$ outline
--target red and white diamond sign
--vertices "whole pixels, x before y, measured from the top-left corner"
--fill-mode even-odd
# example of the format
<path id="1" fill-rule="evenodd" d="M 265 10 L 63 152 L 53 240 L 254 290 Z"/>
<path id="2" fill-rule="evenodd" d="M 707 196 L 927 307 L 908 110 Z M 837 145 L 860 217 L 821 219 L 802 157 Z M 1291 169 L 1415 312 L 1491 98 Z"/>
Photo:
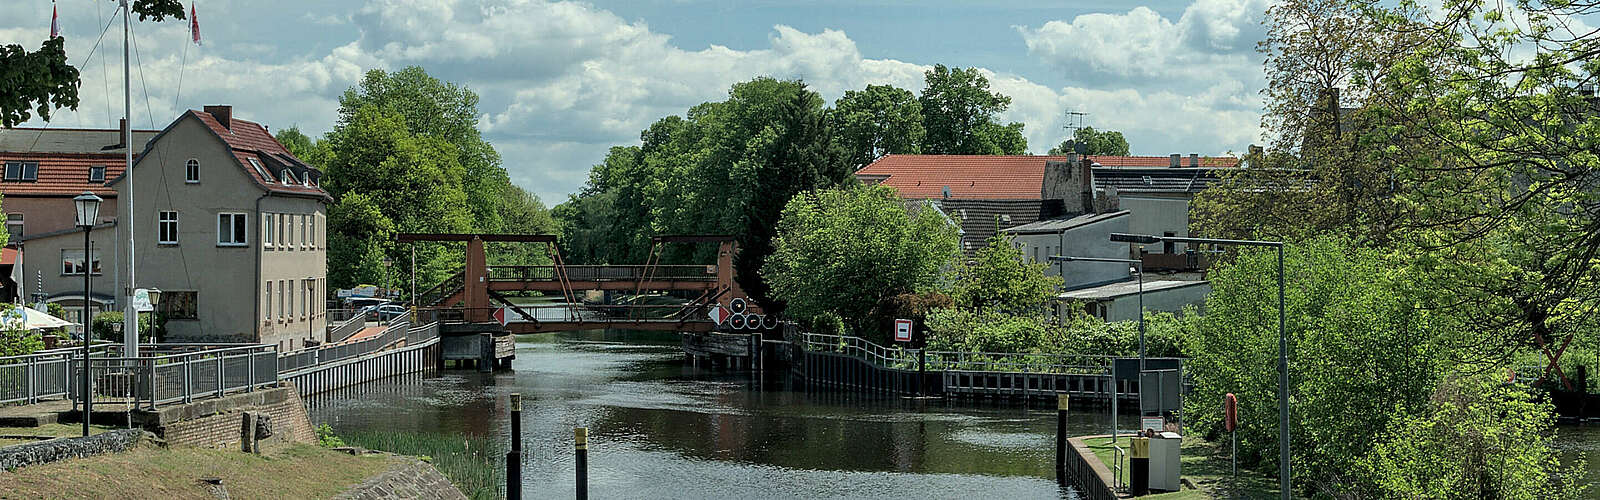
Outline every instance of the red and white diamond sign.
<path id="1" fill-rule="evenodd" d="M 717 325 L 722 325 L 732 314 L 724 307 L 720 305 L 717 305 L 708 312 L 708 315 L 713 322 Z"/>

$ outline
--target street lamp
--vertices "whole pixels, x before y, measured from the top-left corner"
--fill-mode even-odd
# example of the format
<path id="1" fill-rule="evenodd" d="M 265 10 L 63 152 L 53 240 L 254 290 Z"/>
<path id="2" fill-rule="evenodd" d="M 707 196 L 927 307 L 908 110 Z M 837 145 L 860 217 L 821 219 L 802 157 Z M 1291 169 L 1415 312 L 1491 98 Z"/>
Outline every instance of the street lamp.
<path id="1" fill-rule="evenodd" d="M 151 320 L 152 318 L 150 332 L 152 344 L 155 342 L 155 326 L 158 319 L 157 312 L 159 309 L 163 292 L 158 288 L 151 288 L 147 290 L 148 299 L 151 306 Z"/>
<path id="2" fill-rule="evenodd" d="M 1291 496 L 1289 418 L 1288 399 L 1287 339 L 1285 322 L 1285 280 L 1283 258 L 1284 242 L 1274 241 L 1198 238 L 1120 233 L 1110 233 L 1110 241 L 1143 244 L 1153 244 L 1162 242 L 1266 247 L 1275 248 L 1277 255 L 1279 299 L 1279 383 L 1278 398 L 1279 402 L 1280 474 L 1280 497 L 1288 500 Z"/>
<path id="3" fill-rule="evenodd" d="M 1146 369 L 1145 328 L 1143 297 L 1143 281 L 1144 269 L 1142 260 L 1131 259 L 1063 256 L 1050 256 L 1049 260 L 1065 262 L 1101 262 L 1127 264 L 1133 264 L 1137 273 L 1138 293 L 1139 374 L 1141 378 L 1141 385 L 1143 373 Z M 1116 389 L 1117 381 L 1113 372 L 1113 395 L 1112 399 L 1113 413 L 1112 426 L 1113 443 L 1117 440 L 1117 421 L 1118 413 L 1117 409 L 1118 397 Z M 1140 417 L 1144 416 L 1142 407 Z"/>
<path id="4" fill-rule="evenodd" d="M 84 273 L 84 290 L 81 315 L 81 334 L 83 359 L 81 392 L 83 396 L 83 415 L 82 432 L 85 437 L 89 436 L 92 398 L 90 371 L 90 327 L 91 267 L 92 261 L 90 235 L 98 215 L 99 206 L 103 200 L 91 192 L 86 192 L 74 198 L 76 213 L 76 225 L 83 230 L 85 242 L 83 260 L 79 268 Z"/>

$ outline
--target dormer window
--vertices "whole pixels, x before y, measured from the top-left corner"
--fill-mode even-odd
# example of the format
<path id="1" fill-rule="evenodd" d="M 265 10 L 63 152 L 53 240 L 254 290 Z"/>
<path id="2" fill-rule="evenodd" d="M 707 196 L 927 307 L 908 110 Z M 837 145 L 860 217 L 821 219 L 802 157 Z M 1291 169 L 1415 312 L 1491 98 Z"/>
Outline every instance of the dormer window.
<path id="1" fill-rule="evenodd" d="M 295 181 L 295 177 L 292 171 L 287 169 L 283 169 L 281 174 L 282 184 L 287 186 L 290 185 L 294 185 Z"/>
<path id="2" fill-rule="evenodd" d="M 102 183 L 105 181 L 106 171 L 106 167 L 103 165 L 92 165 L 89 170 L 89 182 Z"/>
<path id="3" fill-rule="evenodd" d="M 185 162 L 185 183 L 199 183 L 199 163 L 197 159 L 190 158 Z"/>
<path id="4" fill-rule="evenodd" d="M 253 158 L 248 158 L 248 162 L 252 165 L 260 177 L 264 180 L 269 182 L 275 179 L 265 170 L 257 159 L 252 157 Z"/>

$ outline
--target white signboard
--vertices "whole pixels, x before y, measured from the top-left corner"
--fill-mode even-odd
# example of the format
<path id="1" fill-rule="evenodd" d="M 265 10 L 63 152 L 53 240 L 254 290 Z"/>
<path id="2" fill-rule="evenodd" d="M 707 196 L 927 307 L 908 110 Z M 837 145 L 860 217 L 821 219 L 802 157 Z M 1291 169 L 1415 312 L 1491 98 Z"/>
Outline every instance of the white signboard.
<path id="1" fill-rule="evenodd" d="M 134 290 L 132 303 L 136 312 L 149 312 L 155 310 L 150 302 L 149 291 L 148 289 L 139 288 Z"/>
<path id="2" fill-rule="evenodd" d="M 1155 416 L 1157 417 L 1142 417 L 1141 422 L 1141 430 L 1151 430 L 1157 432 L 1163 432 L 1165 422 L 1163 417 Z"/>
<path id="3" fill-rule="evenodd" d="M 910 342 L 912 338 L 913 320 L 907 319 L 897 319 L 895 322 L 895 340 L 899 342 Z"/>

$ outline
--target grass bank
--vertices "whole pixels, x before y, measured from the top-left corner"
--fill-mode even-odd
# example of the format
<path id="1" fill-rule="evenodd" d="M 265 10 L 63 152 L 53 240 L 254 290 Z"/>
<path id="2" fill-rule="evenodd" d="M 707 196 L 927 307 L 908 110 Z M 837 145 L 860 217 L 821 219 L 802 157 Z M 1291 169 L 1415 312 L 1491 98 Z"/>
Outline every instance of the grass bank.
<path id="1" fill-rule="evenodd" d="M 487 437 L 466 437 L 448 434 L 387 431 L 358 431 L 339 434 L 339 438 L 348 445 L 412 456 L 425 457 L 463 493 L 472 499 L 495 499 L 500 497 L 500 490 L 504 483 L 504 457 L 506 450 Z"/>
<path id="2" fill-rule="evenodd" d="M 232 498 L 328 498 L 356 485 L 394 464 L 411 459 L 386 455 L 355 456 L 306 444 L 292 444 L 271 448 L 260 456 L 240 452 L 183 447 L 164 448 L 146 444 L 129 451 L 24 468 L 9 472 L 0 472 L 0 483 L 5 485 L 1 498 L 125 498 L 130 497 L 173 499 L 215 499 L 203 479 L 218 478 Z"/>
<path id="3" fill-rule="evenodd" d="M 1198 489 L 1153 495 L 1141 498 L 1161 500 L 1177 500 L 1222 498 L 1277 499 L 1278 495 L 1276 477 L 1241 468 L 1237 481 L 1233 480 L 1230 450 L 1227 443 L 1214 443 L 1189 435 L 1184 440 L 1181 450 L 1182 477 L 1196 485 Z M 1115 454 L 1110 437 L 1086 439 L 1084 443 L 1101 462 L 1111 469 Z M 1121 464 L 1124 470 L 1123 481 L 1127 481 L 1128 461 L 1124 454 Z M 1116 443 L 1126 451 L 1129 445 L 1125 435 Z"/>

